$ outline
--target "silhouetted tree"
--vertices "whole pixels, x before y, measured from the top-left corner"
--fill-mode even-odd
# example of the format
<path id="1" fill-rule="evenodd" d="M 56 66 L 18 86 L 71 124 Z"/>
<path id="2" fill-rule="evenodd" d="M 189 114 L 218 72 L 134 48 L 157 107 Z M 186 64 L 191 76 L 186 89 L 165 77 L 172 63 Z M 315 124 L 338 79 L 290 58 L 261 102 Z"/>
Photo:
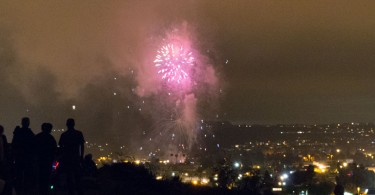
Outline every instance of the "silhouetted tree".
<path id="1" fill-rule="evenodd" d="M 292 175 L 291 173 L 290 179 L 294 185 L 310 185 L 313 183 L 313 179 L 315 175 L 314 168 L 314 166 L 313 165 L 309 165 L 306 169 L 305 171 L 295 171 Z"/>
<path id="2" fill-rule="evenodd" d="M 325 195 L 330 195 L 334 189 L 334 184 L 330 182 L 319 182 L 321 183 L 312 184 L 309 188 L 308 192 L 310 193 L 308 194 Z"/>
<path id="3" fill-rule="evenodd" d="M 247 192 L 251 194 L 260 194 L 261 178 L 259 175 L 255 175 L 250 177 L 245 177 L 241 180 L 239 182 L 238 186 L 239 190 Z"/>
<path id="4" fill-rule="evenodd" d="M 216 166 L 216 170 L 218 173 L 218 184 L 220 188 L 227 188 L 234 183 L 237 175 L 236 176 L 236 172 L 233 168 L 232 165 L 232 161 L 226 158 L 224 158 L 219 164 L 217 168 Z"/>
<path id="5" fill-rule="evenodd" d="M 98 170 L 98 179 L 101 184 L 100 187 L 103 194 L 135 194 L 140 192 L 144 189 L 146 191 L 151 192 L 155 185 L 155 181 L 153 175 L 143 166 L 137 166 L 133 164 L 129 163 L 117 163 L 110 165 L 105 165 Z"/>
<path id="6" fill-rule="evenodd" d="M 273 188 L 275 184 L 275 180 L 273 179 L 267 169 L 264 173 L 262 184 L 263 185 L 261 185 L 264 190 L 267 191 L 272 191 L 272 186 Z"/>
<path id="7" fill-rule="evenodd" d="M 366 169 L 363 165 L 357 165 L 356 163 L 352 163 L 345 167 L 339 169 L 339 173 L 336 179 L 337 183 L 339 183 L 343 185 L 346 189 L 354 189 L 359 186 L 366 187 L 374 187 L 375 179 L 375 173 Z"/>
<path id="8" fill-rule="evenodd" d="M 334 194 L 337 195 L 344 195 L 344 188 L 341 184 L 337 184 L 334 189 Z"/>

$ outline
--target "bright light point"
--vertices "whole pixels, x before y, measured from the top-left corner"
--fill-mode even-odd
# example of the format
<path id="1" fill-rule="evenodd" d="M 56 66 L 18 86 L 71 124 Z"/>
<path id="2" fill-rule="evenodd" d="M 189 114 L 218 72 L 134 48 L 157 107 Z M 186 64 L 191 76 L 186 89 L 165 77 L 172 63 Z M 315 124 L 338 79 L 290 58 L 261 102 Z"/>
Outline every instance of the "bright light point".
<path id="1" fill-rule="evenodd" d="M 202 178 L 201 182 L 204 186 L 205 185 L 209 183 L 209 179 L 205 178 Z"/>
<path id="2" fill-rule="evenodd" d="M 74 105 L 72 105 L 72 109 L 75 110 L 76 108 L 76 106 Z"/>
<path id="3" fill-rule="evenodd" d="M 288 178 L 288 175 L 286 174 L 284 174 L 280 176 L 280 180 L 282 181 Z"/>
<path id="4" fill-rule="evenodd" d="M 115 96 L 118 94 L 115 92 L 112 94 Z"/>
<path id="5" fill-rule="evenodd" d="M 235 162 L 234 165 L 234 167 L 239 168 L 240 167 L 240 163 L 239 162 Z"/>
<path id="6" fill-rule="evenodd" d="M 277 192 L 281 192 L 282 190 L 282 188 L 276 187 L 272 188 L 272 191 Z"/>

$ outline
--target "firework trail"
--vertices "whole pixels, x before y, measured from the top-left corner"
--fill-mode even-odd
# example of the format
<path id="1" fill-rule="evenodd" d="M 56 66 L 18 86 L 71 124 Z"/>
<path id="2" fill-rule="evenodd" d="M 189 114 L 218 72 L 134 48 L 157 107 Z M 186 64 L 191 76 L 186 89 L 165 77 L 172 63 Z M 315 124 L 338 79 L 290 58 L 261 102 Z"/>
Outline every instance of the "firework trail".
<path id="1" fill-rule="evenodd" d="M 173 102 L 165 102 L 158 106 L 158 113 L 155 119 L 154 133 L 150 137 L 154 137 L 156 142 L 157 141 L 175 145 L 176 150 L 183 150 L 191 148 L 196 139 L 196 120 L 197 122 L 195 106 L 196 108 L 196 100 L 194 95 L 190 94 L 185 97 L 183 101 L 177 100 L 174 105 Z"/>

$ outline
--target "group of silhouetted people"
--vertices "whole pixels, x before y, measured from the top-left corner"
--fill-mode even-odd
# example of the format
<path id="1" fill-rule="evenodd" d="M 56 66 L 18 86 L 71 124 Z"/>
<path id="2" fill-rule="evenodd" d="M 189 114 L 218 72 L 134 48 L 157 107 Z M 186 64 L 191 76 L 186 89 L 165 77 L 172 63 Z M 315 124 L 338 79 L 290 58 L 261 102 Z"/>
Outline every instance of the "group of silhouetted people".
<path id="1" fill-rule="evenodd" d="M 54 163 L 58 161 L 58 167 L 56 171 L 56 177 L 61 176 L 65 179 L 68 194 L 82 194 L 79 183 L 82 172 L 88 169 L 96 169 L 95 163 L 93 163 L 91 154 L 87 156 L 90 160 L 84 160 L 84 145 L 85 141 L 82 133 L 74 128 L 75 124 L 74 119 L 70 118 L 66 121 L 67 130 L 61 134 L 58 146 L 55 139 L 51 134 L 53 126 L 49 123 L 43 123 L 41 126 L 41 132 L 35 135 L 29 127 L 30 123 L 30 119 L 26 117 L 22 118 L 21 126 L 17 126 L 13 133 L 13 138 L 11 144 L 8 144 L 6 136 L 3 134 L 4 128 L 0 126 L 0 193 L 7 194 L 11 194 L 14 189 L 17 194 L 49 194 Z M 5 183 L 3 186 L 1 182 Z"/>

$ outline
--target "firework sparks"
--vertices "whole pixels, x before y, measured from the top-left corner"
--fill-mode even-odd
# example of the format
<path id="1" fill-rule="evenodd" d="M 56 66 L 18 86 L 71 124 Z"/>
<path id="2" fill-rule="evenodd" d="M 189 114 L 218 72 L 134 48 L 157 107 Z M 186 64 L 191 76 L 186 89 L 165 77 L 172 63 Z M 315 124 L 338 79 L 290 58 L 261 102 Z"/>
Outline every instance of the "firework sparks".
<path id="1" fill-rule="evenodd" d="M 162 75 L 162 79 L 171 82 L 177 82 L 178 84 L 185 80 L 189 77 L 189 71 L 191 67 L 194 63 L 194 58 L 191 52 L 187 50 L 182 46 L 177 46 L 173 44 L 167 44 L 159 49 L 157 52 L 156 59 L 154 60 L 155 66 L 159 69 L 158 74 Z"/>

